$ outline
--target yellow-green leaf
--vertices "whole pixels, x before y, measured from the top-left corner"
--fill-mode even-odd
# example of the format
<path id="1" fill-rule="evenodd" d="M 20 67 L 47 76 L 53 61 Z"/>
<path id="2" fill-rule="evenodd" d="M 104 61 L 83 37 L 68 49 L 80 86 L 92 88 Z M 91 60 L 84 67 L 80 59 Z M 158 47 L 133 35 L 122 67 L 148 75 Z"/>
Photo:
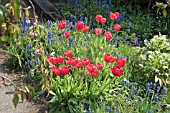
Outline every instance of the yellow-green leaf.
<path id="1" fill-rule="evenodd" d="M 19 98 L 17 93 L 15 93 L 13 99 L 13 103 L 15 107 L 16 109 L 16 107 L 19 102 Z"/>
<path id="2" fill-rule="evenodd" d="M 162 9 L 164 10 L 162 12 L 164 17 L 166 18 L 167 13 L 166 9 Z"/>

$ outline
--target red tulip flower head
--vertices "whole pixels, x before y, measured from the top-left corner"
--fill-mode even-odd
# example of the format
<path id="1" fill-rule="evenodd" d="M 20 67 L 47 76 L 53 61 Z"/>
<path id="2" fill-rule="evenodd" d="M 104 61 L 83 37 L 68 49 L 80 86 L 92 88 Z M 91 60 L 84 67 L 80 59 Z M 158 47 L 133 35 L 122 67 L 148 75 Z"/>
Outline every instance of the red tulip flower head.
<path id="1" fill-rule="evenodd" d="M 70 50 L 65 50 L 64 56 L 65 55 L 67 57 L 73 56 L 72 55 L 72 51 Z"/>
<path id="2" fill-rule="evenodd" d="M 120 67 L 124 67 L 124 66 L 126 62 L 127 61 L 123 58 L 119 58 L 116 62 L 116 66 Z"/>
<path id="3" fill-rule="evenodd" d="M 75 66 L 77 68 L 81 68 L 82 66 L 82 62 L 78 62 Z"/>
<path id="4" fill-rule="evenodd" d="M 116 76 L 121 76 L 123 74 L 123 70 L 116 66 L 112 66 L 111 69 L 113 75 Z"/>
<path id="5" fill-rule="evenodd" d="M 121 28 L 122 27 L 118 24 L 114 24 L 113 28 L 115 32 L 118 32 Z"/>
<path id="6" fill-rule="evenodd" d="M 71 69 L 67 66 L 63 66 L 62 69 L 62 74 L 67 75 L 65 74 L 69 74 L 70 70 Z"/>
<path id="7" fill-rule="evenodd" d="M 111 40 L 112 39 L 112 35 L 109 31 L 105 31 L 104 35 L 106 38 L 106 40 Z"/>
<path id="8" fill-rule="evenodd" d="M 54 73 L 58 76 L 62 74 L 62 70 L 61 67 L 54 67 L 56 68 L 52 68 L 53 73 Z"/>
<path id="9" fill-rule="evenodd" d="M 102 70 L 103 66 L 101 63 L 97 63 L 96 66 L 96 67 L 98 70 Z"/>
<path id="10" fill-rule="evenodd" d="M 88 26 L 84 26 L 83 30 L 84 32 L 88 32 L 89 31 L 89 27 Z"/>
<path id="11" fill-rule="evenodd" d="M 85 67 L 86 66 L 90 63 L 90 60 L 87 58 L 82 58 L 82 63 Z"/>
<path id="12" fill-rule="evenodd" d="M 62 64 L 64 61 L 64 57 L 60 56 L 58 56 L 57 59 L 57 63 Z"/>
<path id="13" fill-rule="evenodd" d="M 98 72 L 96 71 L 94 71 L 90 74 L 94 77 L 97 77 L 98 76 Z"/>
<path id="14" fill-rule="evenodd" d="M 82 31 L 84 27 L 84 23 L 82 21 L 78 21 L 76 24 L 76 28 L 77 32 L 81 32 Z"/>
<path id="15" fill-rule="evenodd" d="M 115 19 L 119 18 L 119 13 L 118 12 L 112 13 L 114 12 L 110 12 L 109 17 L 113 20 L 117 20 Z"/>
<path id="16" fill-rule="evenodd" d="M 47 59 L 47 61 L 53 65 L 55 65 L 57 62 L 57 58 L 55 57 L 48 56 Z"/>
<path id="17" fill-rule="evenodd" d="M 70 58 L 70 65 L 72 66 L 76 66 L 78 62 L 78 59 L 76 58 Z"/>
<path id="18" fill-rule="evenodd" d="M 109 63 L 112 57 L 110 54 L 105 54 L 104 57 L 104 61 L 107 63 Z"/>
<path id="19" fill-rule="evenodd" d="M 95 66 L 92 64 L 90 64 L 86 67 L 88 67 L 88 71 L 90 72 L 94 72 L 95 70 Z"/>
<path id="20" fill-rule="evenodd" d="M 58 24 L 58 28 L 62 30 L 66 27 L 66 22 L 62 21 L 61 20 Z"/>
<path id="21" fill-rule="evenodd" d="M 86 70 L 83 72 L 87 75 L 89 75 L 91 73 L 87 70 Z"/>
<path id="22" fill-rule="evenodd" d="M 94 32 L 96 35 L 100 35 L 102 32 L 102 28 L 96 28 L 95 27 Z"/>
<path id="23" fill-rule="evenodd" d="M 70 36 L 70 32 L 64 32 L 64 36 L 65 38 L 69 38 Z"/>
<path id="24" fill-rule="evenodd" d="M 97 16 L 96 14 L 95 20 L 96 18 L 96 22 L 101 22 L 102 15 L 98 14 Z"/>
<path id="25" fill-rule="evenodd" d="M 106 18 L 101 18 L 101 23 L 104 24 L 106 23 Z"/>

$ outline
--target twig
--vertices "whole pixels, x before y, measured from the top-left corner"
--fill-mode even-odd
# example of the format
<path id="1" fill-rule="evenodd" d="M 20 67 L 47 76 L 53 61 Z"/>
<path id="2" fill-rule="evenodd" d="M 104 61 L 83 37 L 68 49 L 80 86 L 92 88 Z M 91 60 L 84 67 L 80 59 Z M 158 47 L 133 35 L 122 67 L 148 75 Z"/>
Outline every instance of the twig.
<path id="1" fill-rule="evenodd" d="M 33 9 L 33 15 L 35 18 L 35 8 L 31 0 L 28 0 L 30 3 Z"/>
<path id="2" fill-rule="evenodd" d="M 14 83 L 8 78 L 6 76 L 0 75 L 0 77 L 4 78 L 5 79 L 11 83 L 15 88 L 17 87 L 15 83 Z"/>

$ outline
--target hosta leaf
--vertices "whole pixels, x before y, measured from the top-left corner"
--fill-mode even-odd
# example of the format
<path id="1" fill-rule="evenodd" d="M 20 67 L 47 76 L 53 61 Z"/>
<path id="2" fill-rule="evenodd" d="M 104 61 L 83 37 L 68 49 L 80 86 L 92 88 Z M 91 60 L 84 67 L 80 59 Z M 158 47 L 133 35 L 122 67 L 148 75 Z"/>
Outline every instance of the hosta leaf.
<path id="1" fill-rule="evenodd" d="M 17 93 L 15 93 L 13 99 L 13 103 L 15 107 L 16 109 L 16 107 L 19 102 L 19 98 Z"/>

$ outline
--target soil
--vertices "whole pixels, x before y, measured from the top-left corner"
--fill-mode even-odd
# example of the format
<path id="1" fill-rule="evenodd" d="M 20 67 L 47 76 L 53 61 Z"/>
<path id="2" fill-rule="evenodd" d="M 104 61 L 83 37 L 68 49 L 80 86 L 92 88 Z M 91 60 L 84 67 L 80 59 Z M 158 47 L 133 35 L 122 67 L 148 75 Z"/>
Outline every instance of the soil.
<path id="1" fill-rule="evenodd" d="M 1 101 L 0 109 L 0 113 L 47 113 L 44 108 L 43 105 L 39 105 L 32 102 L 32 103 L 26 101 L 22 102 L 20 98 L 20 100 L 19 103 L 16 108 L 14 106 L 12 102 L 13 96 L 15 89 L 13 85 L 8 81 L 5 80 L 5 83 L 4 83 L 2 78 L 4 77 L 8 79 L 17 85 L 21 85 L 24 80 L 23 80 L 25 77 L 22 72 L 16 71 L 15 67 L 12 66 L 10 59 L 10 54 L 5 50 L 3 48 L 0 43 L 0 103 Z"/>

